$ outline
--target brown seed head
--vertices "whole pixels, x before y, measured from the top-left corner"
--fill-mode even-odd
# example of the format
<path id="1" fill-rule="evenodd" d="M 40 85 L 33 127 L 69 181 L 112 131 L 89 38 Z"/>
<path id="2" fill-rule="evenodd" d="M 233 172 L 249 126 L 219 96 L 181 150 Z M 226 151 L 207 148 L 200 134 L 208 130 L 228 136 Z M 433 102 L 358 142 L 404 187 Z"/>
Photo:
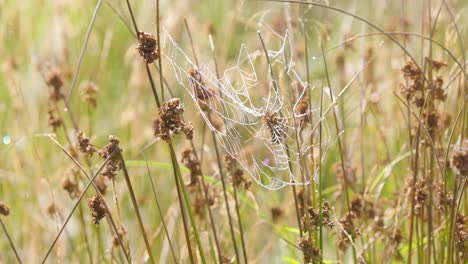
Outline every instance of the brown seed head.
<path id="1" fill-rule="evenodd" d="M 52 217 L 56 216 L 59 210 L 58 206 L 57 205 L 53 200 L 51 203 L 50 202 L 46 209 L 47 214 L 51 217 Z"/>
<path id="2" fill-rule="evenodd" d="M 206 88 L 206 85 L 204 81 L 201 73 L 199 69 L 195 68 L 190 68 L 188 72 L 189 80 L 192 88 L 194 92 L 195 96 L 201 104 L 206 106 L 206 102 L 207 100 L 215 95 L 215 92 L 211 89 Z M 206 110 L 208 109 L 204 109 L 202 110 Z"/>
<path id="3" fill-rule="evenodd" d="M 63 90 L 64 80 L 62 72 L 57 68 L 53 68 L 48 72 L 46 80 L 47 83 L 51 89 L 49 93 L 49 99 L 55 102 L 57 102 L 60 100 L 65 98 L 65 94 Z"/>
<path id="4" fill-rule="evenodd" d="M 124 227 L 122 226 L 120 226 L 117 230 L 118 234 L 122 240 L 123 240 L 123 239 L 126 235 L 127 233 Z M 118 247 L 120 244 L 120 242 L 118 236 L 116 235 L 113 240 L 113 245 L 114 247 Z"/>
<path id="5" fill-rule="evenodd" d="M 110 137 L 109 135 L 109 143 L 102 148 L 98 153 L 99 156 L 103 159 L 107 159 L 111 154 L 115 152 L 114 156 L 109 160 L 104 168 L 101 173 L 101 175 L 110 179 L 114 179 L 117 173 L 121 168 L 121 165 L 120 154 L 123 150 L 119 147 L 120 141 L 119 139 L 111 135 Z"/>
<path id="6" fill-rule="evenodd" d="M 339 220 L 340 226 L 338 238 L 338 245 L 341 250 L 343 250 L 347 248 L 351 241 L 350 239 L 354 234 L 354 237 L 358 237 L 360 235 L 360 231 L 358 227 L 354 225 L 354 220 L 356 217 L 354 214 L 350 213 L 346 213 L 343 218 Z"/>
<path id="7" fill-rule="evenodd" d="M 79 184 L 77 180 L 77 175 L 79 172 L 75 169 L 73 168 L 69 170 L 65 176 L 62 181 L 62 187 L 69 195 L 72 199 L 79 197 L 81 191 L 79 187 Z"/>
<path id="8" fill-rule="evenodd" d="M 159 58 L 158 45 L 156 38 L 153 35 L 149 33 L 143 32 L 138 32 L 138 38 L 139 42 L 137 48 L 139 53 L 143 58 L 146 63 L 149 64 L 153 62 Z"/>
<path id="9" fill-rule="evenodd" d="M 190 122 L 186 122 L 182 120 L 182 115 L 184 111 L 179 98 L 173 98 L 163 103 L 159 111 L 159 115 L 153 119 L 153 128 L 155 136 L 160 138 L 165 141 L 169 141 L 171 137 L 178 134 L 182 131 L 186 136 L 190 140 L 193 136 L 193 127 Z"/>
<path id="10" fill-rule="evenodd" d="M 224 155 L 224 160 L 226 164 L 226 168 L 233 184 L 234 188 L 238 188 L 242 183 L 245 189 L 247 189 L 251 186 L 251 182 L 247 180 L 244 176 L 244 172 L 240 169 L 239 169 L 237 165 L 237 161 L 233 156 L 229 155 Z"/>
<path id="11" fill-rule="evenodd" d="M 57 107 L 54 105 L 50 103 L 48 105 L 48 123 L 54 132 L 56 132 L 58 128 L 62 125 L 62 120 L 58 114 Z"/>
<path id="12" fill-rule="evenodd" d="M 85 154 L 89 156 L 90 158 L 96 152 L 96 148 L 91 144 L 91 142 L 86 136 L 83 131 L 79 131 L 76 136 L 76 141 L 77 141 L 80 152 Z"/>
<path id="13" fill-rule="evenodd" d="M 282 216 L 284 215 L 284 212 L 282 208 L 278 206 L 277 206 L 270 209 L 272 221 L 275 223 L 277 223 Z"/>
<path id="14" fill-rule="evenodd" d="M 303 237 L 299 243 L 299 246 L 303 252 L 304 258 L 304 263 L 315 263 L 316 260 L 320 260 L 321 256 L 320 249 L 316 247 L 313 246 L 313 241 L 310 236 L 306 236 L 308 237 Z"/>
<path id="15" fill-rule="evenodd" d="M 463 179 L 466 179 L 468 176 L 468 139 L 465 139 L 460 143 L 454 146 L 452 150 L 451 157 L 451 166 L 454 172 Z"/>
<path id="16" fill-rule="evenodd" d="M 0 201 L 0 215 L 7 216 L 9 215 L 10 211 L 9 207 L 2 201 Z"/>
<path id="17" fill-rule="evenodd" d="M 105 217 L 107 213 L 106 208 L 104 204 L 104 201 L 101 196 L 97 195 L 95 195 L 88 201 L 88 206 L 91 211 L 92 220 L 94 224 L 99 224 L 100 220 Z"/>
<path id="18" fill-rule="evenodd" d="M 201 177 L 201 169 L 200 164 L 193 151 L 191 148 L 186 148 L 182 153 L 182 157 L 181 161 L 190 171 L 190 181 L 189 186 L 194 186 L 198 184 L 199 182 L 199 177 Z"/>
<path id="19" fill-rule="evenodd" d="M 97 106 L 97 93 L 98 89 L 96 84 L 93 82 L 85 82 L 80 85 L 80 91 L 83 98 L 90 106 L 95 107 Z"/>

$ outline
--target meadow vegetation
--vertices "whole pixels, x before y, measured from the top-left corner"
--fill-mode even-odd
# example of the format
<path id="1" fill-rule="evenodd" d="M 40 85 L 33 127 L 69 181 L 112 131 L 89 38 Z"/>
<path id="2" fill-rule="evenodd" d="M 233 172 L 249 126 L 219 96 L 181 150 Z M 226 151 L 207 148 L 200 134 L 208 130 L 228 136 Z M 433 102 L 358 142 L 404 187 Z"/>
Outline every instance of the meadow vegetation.
<path id="1" fill-rule="evenodd" d="M 96 0 L 92 1 L 0 1 L 0 253 L 0 263 L 406 263 L 466 263 L 468 259 L 468 202 L 466 192 L 468 173 L 468 73 L 467 68 L 468 2 L 464 0 L 376 1 L 229 0 L 167 1 Z"/>

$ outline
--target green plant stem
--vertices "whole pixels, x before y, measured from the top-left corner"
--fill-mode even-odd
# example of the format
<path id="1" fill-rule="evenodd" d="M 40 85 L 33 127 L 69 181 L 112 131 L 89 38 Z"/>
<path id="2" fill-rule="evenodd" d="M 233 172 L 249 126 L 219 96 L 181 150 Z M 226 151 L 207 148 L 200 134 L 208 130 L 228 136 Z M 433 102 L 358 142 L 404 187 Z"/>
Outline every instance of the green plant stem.
<path id="1" fill-rule="evenodd" d="M 246 264 L 248 263 L 248 260 L 246 247 L 243 228 L 242 223 L 240 212 L 238 199 L 237 194 L 237 189 L 234 185 L 233 187 L 233 191 L 235 203 L 235 207 L 238 221 L 239 228 L 241 239 L 241 244 L 242 244 L 244 260 Z"/>
<path id="2" fill-rule="evenodd" d="M 332 112 L 333 112 L 335 126 L 337 135 L 337 139 L 340 159 L 341 168 L 343 172 L 343 179 L 345 194 L 347 208 L 348 214 L 351 208 L 350 203 L 348 187 L 349 187 L 348 180 L 348 175 L 346 165 L 345 167 L 346 162 L 344 156 L 344 150 L 342 144 L 339 125 L 338 123 L 338 119 L 335 108 Z M 332 103 L 336 102 L 335 101 L 328 72 L 327 63 L 325 55 L 323 55 L 323 58 L 328 87 L 330 91 L 330 95 Z M 354 246 L 352 246 L 353 257 L 354 263 L 357 263 L 357 257 L 356 250 Z M 355 235 L 353 229 L 351 233 L 352 243 L 355 241 Z M 321 48 L 323 54 L 324 52 L 323 43 L 321 43 Z"/>
<path id="3" fill-rule="evenodd" d="M 150 262 L 153 264 L 155 263 L 150 244 L 149 243 L 141 216 L 139 208 L 131 182 L 126 165 L 125 166 L 125 161 L 121 153 L 117 153 L 118 157 L 121 161 L 122 165 L 122 168 L 125 180 L 130 196 L 137 218 L 138 222 L 145 244 L 149 258 Z"/>
<path id="4" fill-rule="evenodd" d="M 93 257 L 92 252 L 89 241 L 87 233 L 86 228 L 84 217 L 83 207 L 81 203 L 79 205 L 79 211 L 80 221 L 81 227 L 83 231 L 83 236 L 85 241 L 85 245 L 88 252 L 89 259 L 89 263 L 92 264 L 93 262 Z"/>
<path id="5" fill-rule="evenodd" d="M 145 158 L 147 171 L 150 181 L 153 193 L 156 203 L 162 224 L 168 241 L 173 259 L 176 264 L 178 263 L 177 256 L 176 258 L 175 252 L 167 227 L 161 208 L 159 200 L 153 180 L 146 157 Z"/>
<path id="6" fill-rule="evenodd" d="M 186 188 L 185 187 L 182 175 L 179 164 L 177 160 L 175 152 L 173 146 L 172 141 L 169 141 L 168 143 L 170 150 L 171 158 L 175 174 L 176 179 L 176 183 L 178 182 L 180 186 L 179 186 L 182 192 L 182 197 L 187 209 L 188 214 L 192 227 L 200 256 L 202 263 L 206 263 L 206 261 L 201 242 L 200 236 L 198 230 L 193 213 L 191 205 Z"/>

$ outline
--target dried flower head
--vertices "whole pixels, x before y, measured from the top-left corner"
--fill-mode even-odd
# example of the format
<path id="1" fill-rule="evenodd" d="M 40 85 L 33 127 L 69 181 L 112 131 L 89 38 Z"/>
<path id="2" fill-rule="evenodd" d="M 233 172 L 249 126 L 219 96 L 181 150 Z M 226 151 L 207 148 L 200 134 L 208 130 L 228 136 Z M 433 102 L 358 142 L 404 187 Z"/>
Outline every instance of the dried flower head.
<path id="1" fill-rule="evenodd" d="M 349 212 L 345 214 L 343 218 L 339 220 L 340 226 L 339 224 L 338 243 L 338 247 L 342 250 L 346 249 L 351 241 L 352 236 L 357 237 L 360 235 L 360 231 L 358 227 L 354 224 L 354 220 L 356 217 L 353 213 Z"/>
<path id="2" fill-rule="evenodd" d="M 117 173 L 121 168 L 121 164 L 120 155 L 114 155 L 107 163 L 103 170 L 102 169 L 101 175 L 110 179 L 114 179 Z M 120 141 L 119 139 L 111 135 L 110 137 L 109 135 L 109 143 L 104 146 L 100 151 L 99 149 L 98 155 L 103 159 L 107 159 L 112 153 L 116 152 L 116 154 L 120 154 L 123 150 L 119 147 Z"/>
<path id="3" fill-rule="evenodd" d="M 156 38 L 151 34 L 146 32 L 138 32 L 138 38 L 139 42 L 137 48 L 139 53 L 143 58 L 146 63 L 149 64 L 153 62 L 159 58 L 158 45 Z"/>
<path id="4" fill-rule="evenodd" d="M 465 139 L 460 143 L 454 146 L 452 150 L 451 157 L 451 167 L 456 174 L 465 179 L 468 175 L 468 139 Z"/>
<path id="5" fill-rule="evenodd" d="M 79 187 L 78 179 L 79 171 L 74 168 L 70 168 L 62 181 L 62 187 L 69 195 L 72 199 L 77 198 L 78 198 L 81 193 L 81 191 Z"/>
<path id="6" fill-rule="evenodd" d="M 58 114 L 58 111 L 56 106 L 52 104 L 49 103 L 48 106 L 48 123 L 54 132 L 54 134 L 57 130 L 62 124 L 62 120 Z"/>
<path id="7" fill-rule="evenodd" d="M 165 141 L 169 141 L 173 135 L 177 135 L 182 131 L 186 136 L 190 140 L 193 136 L 193 127 L 190 122 L 186 122 L 182 120 L 182 115 L 184 111 L 179 98 L 173 98 L 163 103 L 159 111 L 159 115 L 153 119 L 153 128 L 155 136 L 159 137 Z"/>
<path id="8" fill-rule="evenodd" d="M 207 100 L 215 95 L 215 91 L 211 89 L 206 88 L 206 85 L 202 77 L 202 75 L 199 69 L 195 68 L 190 68 L 188 72 L 189 78 L 190 83 L 196 97 L 202 108 L 202 110 L 207 110 L 209 109 L 206 104 Z"/>
<path id="9" fill-rule="evenodd" d="M 244 172 L 240 169 L 239 169 L 237 165 L 237 161 L 233 156 L 229 155 L 225 155 L 224 158 L 225 164 L 226 162 L 226 167 L 228 174 L 230 177 L 233 184 L 234 188 L 238 188 L 242 183 L 244 188 L 244 189 L 248 189 L 250 187 L 251 183 L 251 182 L 247 180 L 244 176 Z"/>
<path id="10" fill-rule="evenodd" d="M 8 208 L 7 204 L 2 201 L 0 201 L 0 215 L 7 216 L 9 215 L 10 211 L 9 206 Z"/>
<path id="11" fill-rule="evenodd" d="M 46 210 L 47 214 L 51 217 L 55 217 L 58 214 L 59 210 L 58 205 L 53 201 L 51 201 L 47 207 Z"/>
<path id="12" fill-rule="evenodd" d="M 339 74 L 345 74 L 345 56 L 343 50 L 340 50 L 336 53 L 335 58 L 335 62 L 337 70 Z"/>
<path id="13" fill-rule="evenodd" d="M 275 223 L 277 223 L 279 220 L 284 214 L 284 212 L 282 208 L 278 206 L 274 207 L 273 207 L 270 209 L 272 221 Z"/>
<path id="14" fill-rule="evenodd" d="M 182 157 L 181 161 L 184 165 L 186 167 L 190 170 L 190 179 L 189 186 L 194 186 L 198 184 L 201 176 L 201 169 L 200 164 L 196 156 L 191 148 L 186 148 L 182 153 Z"/>
<path id="15" fill-rule="evenodd" d="M 91 142 L 86 136 L 83 131 L 79 131 L 76 135 L 76 141 L 77 141 L 80 152 L 85 154 L 89 156 L 90 158 L 96 152 L 96 148 L 91 144 Z"/>
<path id="16" fill-rule="evenodd" d="M 390 237 L 391 242 L 395 245 L 399 245 L 403 239 L 403 236 L 401 231 L 398 227 L 391 232 Z"/>
<path id="17" fill-rule="evenodd" d="M 119 147 L 120 141 L 118 138 L 112 135 L 110 135 L 108 144 L 106 144 L 100 151 L 99 149 L 98 155 L 103 159 L 107 159 L 111 154 L 115 152 L 118 153 L 122 152 L 122 149 Z"/>
<path id="18" fill-rule="evenodd" d="M 303 96 L 297 103 L 295 107 L 295 111 L 301 122 L 301 123 L 305 124 L 309 122 L 309 98 L 308 96 Z"/>
<path id="19" fill-rule="evenodd" d="M 423 179 L 416 181 L 415 188 L 414 196 L 415 202 L 415 212 L 416 216 L 421 214 L 421 210 L 424 206 L 428 198 L 428 193 L 426 181 Z"/>
<path id="20" fill-rule="evenodd" d="M 433 80 L 434 86 L 432 91 L 434 95 L 434 99 L 439 101 L 441 102 L 446 100 L 447 96 L 447 95 L 443 87 L 444 82 L 442 78 L 443 77 L 437 76 L 439 77 L 436 77 L 434 81 Z"/>
<path id="21" fill-rule="evenodd" d="M 446 67 L 448 64 L 447 62 L 443 61 L 436 60 L 432 60 L 432 67 L 437 71 L 441 69 L 442 67 Z M 427 58 L 425 59 L 429 60 L 431 59 Z"/>
<path id="22" fill-rule="evenodd" d="M 106 206 L 105 208 L 104 201 L 101 196 L 97 195 L 95 195 L 88 201 L 88 206 L 91 211 L 92 220 L 94 224 L 99 224 L 100 220 L 105 217 L 107 213 Z"/>
<path id="23" fill-rule="evenodd" d="M 97 85 L 93 82 L 89 81 L 91 82 L 85 82 L 80 85 L 80 91 L 83 98 L 90 106 L 95 107 L 97 106 L 97 93 L 98 89 Z"/>
<path id="24" fill-rule="evenodd" d="M 311 207 L 309 207 L 308 212 L 309 216 L 308 217 L 304 216 L 302 218 L 302 226 L 303 230 L 317 230 L 320 226 L 320 208 L 318 204 L 315 208 Z M 330 229 L 333 228 L 334 224 L 332 220 L 332 209 L 330 205 L 326 200 L 322 204 L 322 226 Z M 308 222 L 307 223 L 307 218 L 310 221 Z"/>
<path id="25" fill-rule="evenodd" d="M 468 228 L 467 224 L 468 220 L 468 217 L 461 214 L 457 214 L 455 229 L 455 243 L 458 251 L 459 257 L 459 259 L 463 260 L 468 258 Z"/>
<path id="26" fill-rule="evenodd" d="M 422 92 L 424 85 L 424 77 L 423 73 L 419 67 L 411 61 L 405 63 L 401 70 L 402 70 L 405 79 L 408 83 L 408 85 L 404 84 L 401 84 L 400 87 L 401 94 L 408 100 L 412 101 L 417 107 L 423 107 L 425 99 Z"/>
<path id="27" fill-rule="evenodd" d="M 303 252 L 304 262 L 305 263 L 315 263 L 316 260 L 320 260 L 321 259 L 321 255 L 320 250 L 319 248 L 313 246 L 313 241 L 310 236 L 305 236 L 307 237 L 303 237 L 299 243 L 299 246 Z"/>
<path id="28" fill-rule="evenodd" d="M 64 80 L 62 72 L 57 68 L 53 68 L 48 72 L 46 80 L 47 84 L 51 88 L 49 92 L 49 99 L 55 102 L 57 102 L 65 98 L 65 94 L 63 90 Z"/>
<path id="29" fill-rule="evenodd" d="M 118 236 L 116 235 L 114 236 L 113 241 L 112 243 L 114 247 L 118 247 L 120 245 L 120 241 L 118 235 L 123 241 L 123 239 L 126 235 L 127 233 L 124 227 L 122 226 L 120 226 L 117 230 Z"/>
<path id="30" fill-rule="evenodd" d="M 434 189 L 435 195 L 435 204 L 438 209 L 444 212 L 445 208 L 449 208 L 452 206 L 454 199 L 453 193 L 450 191 L 446 191 L 444 187 L 444 183 L 440 183 L 435 185 Z"/>

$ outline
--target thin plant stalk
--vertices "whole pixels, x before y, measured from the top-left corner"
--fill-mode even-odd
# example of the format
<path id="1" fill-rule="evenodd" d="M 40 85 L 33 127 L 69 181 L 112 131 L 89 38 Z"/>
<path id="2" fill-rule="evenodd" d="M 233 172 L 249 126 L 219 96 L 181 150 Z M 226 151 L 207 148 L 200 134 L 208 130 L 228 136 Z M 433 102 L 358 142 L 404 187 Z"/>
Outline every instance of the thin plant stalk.
<path id="1" fill-rule="evenodd" d="M 205 134 L 206 124 L 204 121 L 202 131 L 201 157 L 198 156 L 195 145 L 192 138 L 190 139 L 190 143 L 192 147 L 195 158 L 199 161 L 200 165 L 200 170 L 202 187 L 205 200 L 208 200 L 209 195 L 208 190 L 205 184 L 205 181 L 201 167 L 203 156 L 203 149 L 205 138 Z M 212 228 L 213 234 L 215 241 L 218 256 L 220 263 L 222 260 L 222 255 L 221 248 L 218 237 L 214 220 L 212 211 L 210 206 L 207 202 L 205 207 L 207 207 L 210 220 L 210 224 Z M 189 39 L 196 66 L 199 67 L 199 62 L 195 50 L 192 37 L 191 31 L 186 18 L 184 20 L 185 26 Z M 217 78 L 219 79 L 219 77 L 216 63 L 215 62 L 217 74 Z"/>
<path id="2" fill-rule="evenodd" d="M 144 239 L 145 244 L 149 258 L 150 262 L 153 264 L 155 263 L 150 244 L 148 239 L 146 233 L 139 209 L 139 208 L 131 182 L 126 165 L 125 166 L 125 161 L 120 151 L 117 154 L 119 159 L 120 159 L 122 164 L 122 168 L 126 184 L 128 188 L 130 196 L 137 218 L 139 226 L 141 230 L 142 235 Z"/>
<path id="3" fill-rule="evenodd" d="M 343 179 L 345 194 L 347 209 L 348 212 L 350 212 L 350 204 L 348 186 L 349 188 L 348 179 L 348 175 L 347 170 L 345 164 L 346 162 L 344 156 L 344 150 L 342 146 L 340 131 L 339 127 L 337 114 L 335 110 L 333 110 L 334 121 L 337 135 L 337 140 L 341 166 L 343 173 Z M 335 101 L 328 72 L 327 63 L 325 55 L 323 55 L 323 58 L 326 76 L 332 102 L 333 103 Z M 354 263 L 357 263 L 357 259 L 356 250 L 353 245 L 352 250 Z M 351 238 L 352 244 L 355 240 L 355 235 L 352 231 Z M 321 43 L 321 49 L 323 54 L 323 43 Z"/>
<path id="4" fill-rule="evenodd" d="M 182 212 L 184 226 L 184 230 L 186 235 L 186 241 L 189 249 L 189 253 L 192 264 L 194 260 L 190 245 L 190 238 L 188 234 L 188 230 L 184 213 L 184 201 L 187 208 L 191 223 L 192 227 L 199 250 L 200 256 L 203 263 L 206 263 L 197 227 L 192 214 L 190 203 L 187 192 L 183 183 L 183 179 L 181 174 L 180 169 L 173 146 L 172 145 L 172 141 L 169 141 L 168 144 L 170 148 L 171 160 L 173 164 L 174 171 L 174 175 L 176 182 L 178 196 L 180 205 Z M 160 107 L 160 103 L 157 91 L 147 64 L 147 73 L 155 99 L 158 108 Z M 159 0 L 156 0 L 156 8 L 157 17 L 156 21 L 157 29 L 157 38 L 158 48 L 160 51 L 160 37 Z M 161 99 L 164 100 L 164 91 L 163 82 L 162 65 L 161 58 L 158 59 L 159 66 L 158 68 L 160 81 L 161 91 Z M 129 0 L 126 1 L 135 30 L 137 33 L 139 32 L 135 18 Z"/>
<path id="5" fill-rule="evenodd" d="M 183 179 L 179 164 L 176 157 L 175 151 L 171 140 L 168 145 L 169 145 L 174 171 L 176 174 L 177 179 L 179 183 L 182 194 L 183 202 L 185 203 L 190 221 L 194 234 L 198 249 L 202 263 L 206 263 L 206 261 L 202 246 L 200 237 L 197 226 L 195 220 L 191 205 L 188 195 L 188 193 L 183 182 Z"/>
<path id="6" fill-rule="evenodd" d="M 257 31 L 263 50 L 264 51 L 268 66 L 270 76 L 271 76 L 275 93 L 279 92 L 278 84 L 277 84 L 276 80 L 268 54 L 263 38 L 260 32 L 258 31 Z M 293 182 L 292 187 L 293 194 L 296 213 L 296 218 L 300 237 L 304 236 L 303 235 L 303 231 L 301 225 L 301 219 L 299 211 L 299 207 L 297 199 L 297 194 L 296 187 L 293 179 L 292 184 Z M 290 163 L 290 159 L 288 159 L 288 165 L 291 170 L 292 168 Z M 289 153 L 289 149 L 290 148 L 286 147 L 288 157 L 290 156 Z"/>
<path id="7" fill-rule="evenodd" d="M 149 167 L 148 162 L 145 157 L 146 164 L 147 170 L 147 174 L 151 184 L 151 186 L 158 210 L 158 212 L 160 216 L 161 222 L 163 226 L 170 248 L 173 259 L 176 264 L 178 263 L 177 259 L 171 238 L 170 237 L 161 208 L 158 196 L 155 187 L 151 173 Z"/>
<path id="8" fill-rule="evenodd" d="M 235 209 L 237 216 L 239 228 L 239 230 L 241 238 L 241 243 L 243 250 L 244 255 L 243 253 L 245 263 L 247 264 L 248 262 L 248 260 L 246 246 L 244 235 L 244 230 L 242 225 L 242 221 L 239 207 L 239 203 L 237 193 L 237 189 L 234 185 L 233 187 L 233 191 L 235 203 Z"/>
<path id="9" fill-rule="evenodd" d="M 323 121 L 319 120 L 319 172 L 319 217 L 320 221 L 319 230 L 320 248 L 322 253 L 323 251 L 323 223 L 322 225 L 323 218 L 323 195 L 322 191 L 324 186 L 323 181 L 322 154 L 323 156 L 322 149 L 322 144 L 323 140 L 322 135 L 322 122 Z M 320 117 L 322 117 L 323 113 L 323 99 L 324 89 L 323 84 L 322 82 L 322 86 L 320 98 Z"/>
<path id="10" fill-rule="evenodd" d="M 89 263 L 93 264 L 93 256 L 89 241 L 88 236 L 86 231 L 86 227 L 85 222 L 83 208 L 82 204 L 80 202 L 79 207 L 80 224 L 83 231 L 83 236 L 85 241 L 85 245 L 88 253 L 89 259 Z"/>
<path id="11" fill-rule="evenodd" d="M 19 263 L 21 264 L 22 262 L 17 251 L 9 234 L 0 216 L 0 225 L 1 225 L 5 235 L 6 236 L 12 250 L 13 251 L 16 258 L 18 262 Z"/>

